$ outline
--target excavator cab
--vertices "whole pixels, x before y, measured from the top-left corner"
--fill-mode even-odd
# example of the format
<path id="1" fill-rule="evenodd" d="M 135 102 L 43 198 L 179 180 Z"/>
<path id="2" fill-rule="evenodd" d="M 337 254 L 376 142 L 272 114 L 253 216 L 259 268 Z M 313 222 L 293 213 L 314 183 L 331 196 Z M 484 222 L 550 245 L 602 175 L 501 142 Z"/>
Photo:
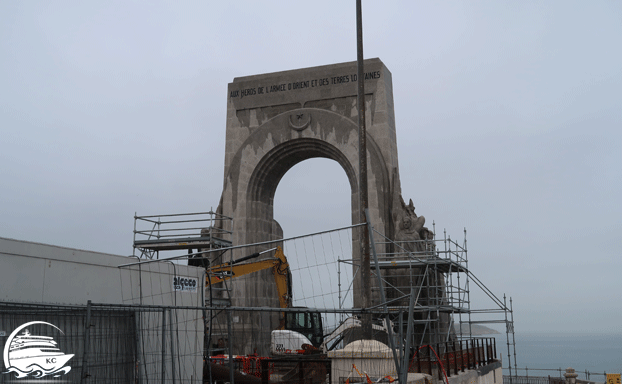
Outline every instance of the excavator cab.
<path id="1" fill-rule="evenodd" d="M 272 250 L 253 254 L 225 264 L 207 268 L 206 287 L 231 279 L 267 269 L 272 269 L 281 308 L 291 308 L 291 274 L 288 261 L 283 252 L 281 247 L 276 247 L 275 257 L 256 261 L 249 261 L 256 258 L 261 254 Z M 283 312 L 278 330 L 286 330 L 296 332 L 306 337 L 314 347 L 319 348 L 323 341 L 323 331 L 321 314 L 304 307 L 298 307 L 300 311 L 292 312 Z"/>
<path id="2" fill-rule="evenodd" d="M 301 310 L 305 310 L 307 311 L 293 312 L 285 312 L 285 322 L 284 329 L 297 332 L 303 335 L 309 339 L 314 347 L 319 348 L 323 341 L 323 336 L 322 318 L 320 312 L 309 312 L 307 308 L 300 307 Z"/>

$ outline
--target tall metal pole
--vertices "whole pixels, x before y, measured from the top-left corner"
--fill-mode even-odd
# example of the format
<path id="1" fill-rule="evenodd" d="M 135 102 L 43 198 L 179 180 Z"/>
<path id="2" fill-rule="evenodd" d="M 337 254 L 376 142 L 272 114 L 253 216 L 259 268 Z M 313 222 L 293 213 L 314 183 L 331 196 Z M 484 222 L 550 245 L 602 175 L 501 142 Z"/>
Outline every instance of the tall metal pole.
<path id="1" fill-rule="evenodd" d="M 400 383 L 406 383 L 407 381 L 409 356 L 410 354 L 411 341 L 413 337 L 413 332 L 414 308 L 416 304 L 415 296 L 415 286 L 411 284 L 411 288 L 409 300 L 408 317 L 407 326 L 407 330 L 404 349 L 403 359 L 400 370 L 399 375 Z"/>
<path id="2" fill-rule="evenodd" d="M 169 313 L 169 317 L 170 343 L 171 351 L 170 356 L 171 354 L 171 370 L 172 384 L 176 384 L 175 371 L 175 349 L 174 338 L 173 321 L 172 310 L 170 310 Z"/>
<path id="3" fill-rule="evenodd" d="M 228 343 L 229 365 L 229 374 L 230 378 L 229 383 L 234 384 L 235 380 L 234 379 L 234 371 L 233 356 L 232 352 L 233 348 L 233 344 L 232 323 L 232 313 L 230 309 L 227 309 L 226 313 L 227 317 L 228 337 Z"/>
<path id="4" fill-rule="evenodd" d="M 366 136 L 365 107 L 364 74 L 363 59 L 362 13 L 361 0 L 356 0 L 357 26 L 357 69 L 358 91 L 357 99 L 358 109 L 359 139 L 359 197 L 360 201 L 359 214 L 359 223 L 367 223 L 365 213 L 368 208 L 367 165 Z M 369 236 L 368 232 L 364 226 L 359 228 L 361 245 L 361 268 L 362 272 L 361 277 L 361 288 L 364 308 L 371 308 L 371 284 L 370 261 Z M 363 315 L 362 322 L 362 334 L 365 339 L 371 339 L 372 334 L 371 315 Z"/>
<path id="5" fill-rule="evenodd" d="M 514 359 L 514 367 L 515 379 L 517 376 L 517 371 L 516 354 L 516 350 L 515 335 L 513 317 L 513 310 L 512 299 L 510 296 L 510 310 L 512 329 L 512 344 Z M 511 376 L 511 371 L 510 374 Z"/>
<path id="6" fill-rule="evenodd" d="M 165 376 L 166 370 L 166 345 L 165 341 L 166 337 L 166 308 L 163 308 L 162 311 L 162 357 L 161 371 L 162 369 L 161 376 L 161 383 L 164 384 L 166 375 Z"/>
<path id="7" fill-rule="evenodd" d="M 91 300 L 87 300 L 87 311 L 85 325 L 84 348 L 80 383 L 84 383 L 87 379 L 88 371 L 88 353 L 90 346 L 90 339 L 91 317 Z"/>

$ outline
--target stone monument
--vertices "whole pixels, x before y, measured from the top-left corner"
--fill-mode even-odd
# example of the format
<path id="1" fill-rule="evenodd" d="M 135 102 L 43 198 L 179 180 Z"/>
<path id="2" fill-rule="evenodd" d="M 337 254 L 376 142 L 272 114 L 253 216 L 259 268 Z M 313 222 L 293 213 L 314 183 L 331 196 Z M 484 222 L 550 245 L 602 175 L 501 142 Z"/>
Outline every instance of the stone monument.
<path id="1" fill-rule="evenodd" d="M 236 78 L 228 86 L 227 101 L 226 142 L 223 191 L 217 213 L 233 218 L 234 227 L 232 241 L 234 245 L 248 244 L 282 238 L 282 231 L 273 216 L 273 201 L 278 184 L 285 173 L 298 163 L 311 158 L 320 157 L 334 160 L 345 170 L 351 189 L 352 224 L 359 223 L 358 162 L 357 62 L 330 65 Z M 405 211 L 396 199 L 401 198 L 391 73 L 379 59 L 367 59 L 364 63 L 368 169 L 369 209 L 372 224 L 376 230 L 390 238 L 427 236 L 423 226 L 425 219 L 414 215 L 414 207 Z M 253 307 L 263 306 L 278 307 L 278 301 L 271 275 L 269 271 L 258 274 L 258 278 L 233 283 L 232 294 L 232 306 Z M 269 334 L 253 328 L 253 337 L 245 339 L 236 353 L 249 353 L 269 339 Z M 353 231 L 353 260 L 360 260 L 359 231 Z M 259 322 L 250 319 L 250 314 L 240 314 L 240 323 L 245 324 L 247 332 Z M 354 281 L 354 307 L 361 307 L 360 280 Z M 238 258 L 256 250 L 245 249 L 232 256 Z M 275 318 L 271 320 L 275 329 L 278 323 Z M 384 253 L 393 249 L 377 249 Z"/>

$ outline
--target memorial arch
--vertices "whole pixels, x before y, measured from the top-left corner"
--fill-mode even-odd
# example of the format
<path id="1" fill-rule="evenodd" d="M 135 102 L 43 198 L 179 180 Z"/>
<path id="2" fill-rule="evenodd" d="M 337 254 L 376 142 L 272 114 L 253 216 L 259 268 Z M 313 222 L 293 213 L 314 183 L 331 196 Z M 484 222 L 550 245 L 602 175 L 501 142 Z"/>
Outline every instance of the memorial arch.
<path id="1" fill-rule="evenodd" d="M 339 163 L 347 175 L 351 189 L 352 224 L 359 223 L 358 168 L 358 125 L 356 62 L 338 64 L 236 78 L 228 85 L 224 189 L 218 209 L 220 213 L 233 218 L 234 230 L 232 241 L 235 246 L 282 238 L 282 230 L 273 217 L 274 195 L 279 182 L 285 173 L 299 162 L 316 157 L 329 158 Z M 365 75 L 368 167 L 369 209 L 372 224 L 376 230 L 392 238 L 395 224 L 392 215 L 395 196 L 399 196 L 399 173 L 393 104 L 391 73 L 379 59 L 365 60 Z M 260 284 L 234 287 L 236 301 L 239 306 L 273 306 L 269 282 L 264 287 Z M 354 245 L 353 259 L 359 258 L 359 247 Z"/>

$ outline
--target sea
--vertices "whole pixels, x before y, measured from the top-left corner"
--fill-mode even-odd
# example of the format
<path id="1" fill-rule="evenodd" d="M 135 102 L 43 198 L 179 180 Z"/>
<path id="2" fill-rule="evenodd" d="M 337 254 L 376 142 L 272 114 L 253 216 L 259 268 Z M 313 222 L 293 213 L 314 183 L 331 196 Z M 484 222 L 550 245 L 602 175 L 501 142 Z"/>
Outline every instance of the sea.
<path id="1" fill-rule="evenodd" d="M 518 368 L 517 373 L 520 376 L 527 374 L 531 376 L 559 376 L 559 371 L 564 372 L 566 368 L 571 367 L 579 374 L 579 379 L 587 379 L 599 382 L 606 382 L 604 373 L 622 373 L 622 334 L 589 334 L 557 333 L 516 333 L 516 364 Z M 497 354 L 501 353 L 504 375 L 508 374 L 507 366 L 508 354 L 506 334 L 495 335 L 497 342 Z M 511 351 L 512 368 L 514 366 L 514 357 Z"/>

